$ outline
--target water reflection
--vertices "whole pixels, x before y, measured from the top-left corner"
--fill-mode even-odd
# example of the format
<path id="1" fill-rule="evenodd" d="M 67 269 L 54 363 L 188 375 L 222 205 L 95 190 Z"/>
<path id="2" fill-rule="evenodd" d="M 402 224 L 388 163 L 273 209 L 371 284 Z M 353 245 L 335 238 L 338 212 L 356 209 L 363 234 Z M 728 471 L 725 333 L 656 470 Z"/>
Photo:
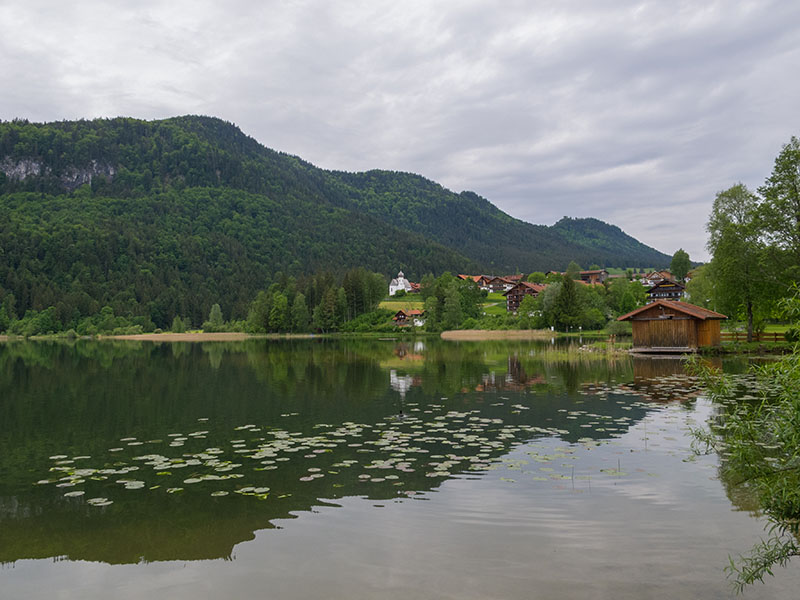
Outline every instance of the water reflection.
<path id="1" fill-rule="evenodd" d="M 251 341 L 228 344 L 139 344 L 135 343 L 9 344 L 0 346 L 0 561 L 54 557 L 113 563 L 231 557 L 233 547 L 281 518 L 353 495 L 379 500 L 411 498 L 434 491 L 448 479 L 483 476 L 520 444 L 539 438 L 569 444 L 600 444 L 622 437 L 665 399 L 692 399 L 698 391 L 673 361 L 674 373 L 659 364 L 553 354 L 546 349 L 551 344 L 521 343 L 448 344 L 435 341 L 404 343 L 323 340 L 275 342 Z"/>

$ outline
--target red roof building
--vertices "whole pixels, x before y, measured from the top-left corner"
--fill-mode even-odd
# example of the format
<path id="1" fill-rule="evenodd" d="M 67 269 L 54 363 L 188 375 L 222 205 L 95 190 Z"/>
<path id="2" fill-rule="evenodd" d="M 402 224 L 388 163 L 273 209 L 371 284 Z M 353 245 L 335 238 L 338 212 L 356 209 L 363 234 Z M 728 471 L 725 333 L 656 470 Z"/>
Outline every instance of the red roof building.
<path id="1" fill-rule="evenodd" d="M 516 313 L 521 303 L 525 296 L 529 295 L 535 298 L 541 291 L 545 289 L 545 285 L 521 281 L 503 294 L 506 298 L 507 302 L 507 312 Z"/>

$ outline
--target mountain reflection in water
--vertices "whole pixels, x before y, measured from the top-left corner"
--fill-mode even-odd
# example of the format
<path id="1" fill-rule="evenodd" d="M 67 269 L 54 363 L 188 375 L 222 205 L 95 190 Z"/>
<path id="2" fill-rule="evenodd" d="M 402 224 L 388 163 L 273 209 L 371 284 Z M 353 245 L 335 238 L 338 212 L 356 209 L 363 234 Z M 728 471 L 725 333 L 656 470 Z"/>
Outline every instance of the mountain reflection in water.
<path id="1" fill-rule="evenodd" d="M 252 340 L 229 344 L 75 343 L 10 343 L 0 347 L 0 562 L 53 557 L 114 563 L 230 558 L 235 545 L 274 525 L 275 521 L 349 496 L 406 501 L 428 495 L 450 478 L 481 477 L 520 444 L 541 438 L 574 445 L 598 443 L 619 438 L 664 400 L 692 400 L 699 391 L 677 360 L 657 364 L 624 357 L 610 361 L 593 357 L 552 358 L 548 343 L 516 342 L 456 344 L 433 341 L 402 343 L 315 340 L 281 342 Z"/>

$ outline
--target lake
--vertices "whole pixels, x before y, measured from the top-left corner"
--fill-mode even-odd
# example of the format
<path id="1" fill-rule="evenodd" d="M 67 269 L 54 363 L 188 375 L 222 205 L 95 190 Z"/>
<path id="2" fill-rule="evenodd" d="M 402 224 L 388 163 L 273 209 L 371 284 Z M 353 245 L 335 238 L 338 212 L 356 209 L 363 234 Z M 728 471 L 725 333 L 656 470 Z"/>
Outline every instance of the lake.
<path id="1" fill-rule="evenodd" d="M 747 552 L 763 533 L 764 522 L 749 499 L 718 479 L 718 457 L 692 454 L 688 428 L 701 426 L 716 411 L 677 359 L 586 356 L 564 342 L 480 342 L 329 340 L 320 339 L 206 344 L 106 342 L 0 344 L 0 598 L 317 598 L 577 598 L 733 598 L 723 568 L 731 555 Z M 800 578 L 792 566 L 746 592 L 746 598 L 795 598 Z M 726 372 L 743 372 L 742 362 L 724 363 Z"/>

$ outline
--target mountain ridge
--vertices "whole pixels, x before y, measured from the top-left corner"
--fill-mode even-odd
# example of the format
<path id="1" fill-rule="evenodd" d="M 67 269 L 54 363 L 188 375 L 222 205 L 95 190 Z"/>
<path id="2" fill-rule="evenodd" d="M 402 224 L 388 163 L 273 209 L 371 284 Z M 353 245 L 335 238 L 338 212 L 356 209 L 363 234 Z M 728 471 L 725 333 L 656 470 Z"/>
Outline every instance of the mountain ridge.
<path id="1" fill-rule="evenodd" d="M 156 121 L 143 121 L 121 117 L 88 121 L 65 121 L 49 124 L 22 123 L 28 128 L 52 127 L 69 132 L 74 141 L 70 161 L 60 160 L 65 152 L 56 148 L 56 157 L 40 156 L 46 171 L 40 174 L 46 190 L 56 193 L 75 189 L 53 180 L 61 173 L 93 164 L 96 168 L 94 175 L 113 175 L 124 183 L 105 191 L 114 195 L 138 184 L 147 192 L 155 176 L 166 182 L 194 186 L 230 187 L 256 193 L 274 194 L 290 187 L 298 188 L 307 198 L 369 213 L 400 227 L 451 241 L 458 249 L 460 240 L 475 241 L 474 236 L 449 236 L 444 226 L 431 227 L 431 223 L 446 219 L 452 227 L 452 214 L 440 215 L 443 209 L 458 213 L 468 209 L 472 215 L 492 219 L 506 228 L 505 234 L 523 236 L 518 242 L 537 250 L 545 250 L 547 255 L 537 266 L 544 267 L 543 260 L 568 262 L 575 257 L 553 256 L 554 251 L 563 252 L 563 242 L 586 246 L 585 241 L 559 227 L 533 224 L 508 215 L 486 199 L 471 191 L 454 192 L 421 175 L 397 171 L 375 170 L 353 173 L 321 169 L 298 157 L 268 148 L 243 132 L 233 124 L 213 117 L 182 116 Z M 668 256 L 635 240 L 617 228 L 610 244 L 600 244 L 596 238 L 588 247 L 599 255 L 582 260 L 613 266 L 647 266 L 668 261 Z M 138 142 L 139 152 L 148 152 L 142 140 L 156 140 L 147 161 L 158 162 L 162 172 L 143 164 L 130 165 L 130 152 L 118 148 L 124 144 L 103 144 L 92 129 L 112 129 L 110 137 L 121 141 Z M 0 137 L 0 158 L 8 175 L 9 158 L 15 154 L 22 160 L 29 160 L 38 154 L 36 146 L 30 147 L 30 139 L 14 140 L 7 130 Z M 499 268 L 528 268 L 525 264 L 513 265 L 509 262 L 532 262 L 523 252 L 505 252 L 489 261 Z M 381 206 L 374 196 L 393 193 L 393 206 Z M 484 243 L 480 252 L 466 253 L 473 260 L 487 257 Z M 624 256 L 619 258 L 613 244 L 623 241 Z M 12 184 L 0 182 L 0 191 L 11 191 L 17 187 Z M 420 206 L 420 196 L 428 200 L 426 207 Z M 175 150 L 164 152 L 165 145 L 175 146 Z M 131 183 L 131 173 L 139 175 Z M 396 206 L 402 202 L 403 213 Z M 610 264 L 616 260 L 627 264 Z M 645 256 L 632 256 L 633 251 Z"/>
<path id="2" fill-rule="evenodd" d="M 623 233 L 619 228 L 595 219 L 571 219 L 553 226 L 535 225 L 514 218 L 474 192 L 453 192 L 419 174 L 379 170 L 351 173 L 321 169 L 301 158 L 267 148 L 232 124 L 213 117 L 186 116 L 148 122 L 124 117 L 38 124 L 20 120 L 0 122 L 0 296 L 15 294 L 18 310 L 40 309 L 67 296 L 73 298 L 65 310 L 92 310 L 109 303 L 119 313 L 149 311 L 160 326 L 176 314 L 199 315 L 216 301 L 230 314 L 242 317 L 251 298 L 279 273 L 298 276 L 320 270 L 339 272 L 360 266 L 392 276 L 400 268 L 415 280 L 428 272 L 449 271 L 494 274 L 565 268 L 572 259 L 584 266 L 667 266 L 669 257 Z"/>

